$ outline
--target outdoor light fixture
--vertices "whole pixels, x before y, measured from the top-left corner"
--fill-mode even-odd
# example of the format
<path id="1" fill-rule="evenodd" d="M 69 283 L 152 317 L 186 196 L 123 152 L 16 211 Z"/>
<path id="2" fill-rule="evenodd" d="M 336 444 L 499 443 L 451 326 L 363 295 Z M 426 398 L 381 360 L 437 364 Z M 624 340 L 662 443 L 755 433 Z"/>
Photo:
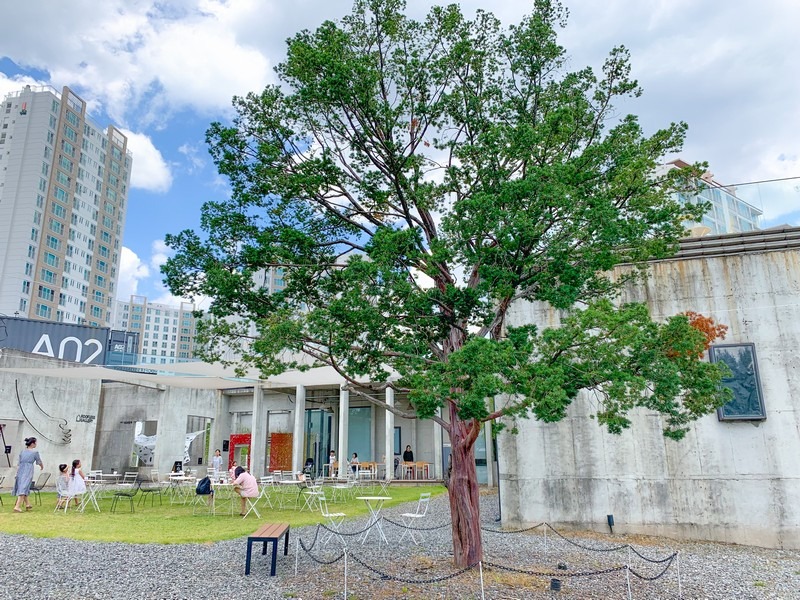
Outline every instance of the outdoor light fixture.
<path id="1" fill-rule="evenodd" d="M 613 514 L 609 514 L 608 516 L 607 514 L 607 521 L 611 534 L 613 534 L 614 518 Z"/>

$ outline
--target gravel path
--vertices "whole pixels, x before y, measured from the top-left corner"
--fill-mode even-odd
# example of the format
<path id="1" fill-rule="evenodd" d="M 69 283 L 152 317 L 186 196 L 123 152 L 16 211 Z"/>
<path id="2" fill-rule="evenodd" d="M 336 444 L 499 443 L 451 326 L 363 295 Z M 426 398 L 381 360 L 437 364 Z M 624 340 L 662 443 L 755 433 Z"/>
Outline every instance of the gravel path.
<path id="1" fill-rule="evenodd" d="M 483 566 L 485 598 L 500 599 L 627 599 L 625 562 L 630 559 L 631 570 L 644 577 L 663 576 L 651 582 L 630 574 L 631 597 L 637 599 L 679 598 L 678 568 L 683 599 L 800 599 L 800 551 L 785 551 L 709 543 L 685 543 L 653 537 L 565 533 L 566 540 L 544 527 L 521 533 L 495 533 L 496 495 L 482 496 L 485 562 L 496 566 Z M 307 547 L 313 544 L 316 527 L 292 530 L 289 556 L 278 556 L 278 577 L 269 577 L 268 561 L 256 553 L 250 577 L 243 576 L 246 543 L 242 539 L 215 543 L 165 546 L 157 545 L 82 542 L 60 538 L 46 539 L 0 534 L 0 582 L 7 598 L 57 599 L 204 599 L 343 598 L 345 577 L 343 557 L 332 564 L 319 564 L 341 557 L 341 544 L 333 541 L 296 554 L 298 536 Z M 345 536 L 350 547 L 347 565 L 347 592 L 350 599 L 481 599 L 480 575 L 477 568 L 446 580 L 423 584 L 410 582 L 437 580 L 453 574 L 450 527 L 421 532 L 423 542 L 417 547 L 407 538 L 398 544 L 402 529 L 388 521 L 400 522 L 399 515 L 409 506 L 384 510 L 384 529 L 391 544 L 378 546 L 374 530 L 364 546 L 352 536 Z M 446 496 L 432 500 L 425 528 L 450 522 Z M 577 547 L 607 548 L 630 543 L 635 551 L 600 552 Z M 353 532 L 365 528 L 366 519 L 344 523 L 343 532 Z M 650 563 L 636 554 L 655 560 L 666 559 L 678 550 L 679 554 L 673 562 Z M 561 592 L 550 591 L 552 576 L 561 580 Z M 614 569 L 603 575 L 578 576 L 574 574 Z M 295 558 L 298 562 L 298 576 L 294 576 Z"/>

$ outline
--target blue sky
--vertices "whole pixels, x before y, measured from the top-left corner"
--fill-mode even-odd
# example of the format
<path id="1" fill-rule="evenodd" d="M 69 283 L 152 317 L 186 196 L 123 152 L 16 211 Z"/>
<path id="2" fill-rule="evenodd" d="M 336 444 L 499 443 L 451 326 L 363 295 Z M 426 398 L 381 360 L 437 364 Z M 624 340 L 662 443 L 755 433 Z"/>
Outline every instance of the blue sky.
<path id="1" fill-rule="evenodd" d="M 230 119 L 230 97 L 260 90 L 273 79 L 272 67 L 283 59 L 286 38 L 303 28 L 314 28 L 326 18 L 337 18 L 350 11 L 350 0 L 184 0 L 168 3 L 146 0 L 73 0 L 69 2 L 29 1 L 3 4 L 0 14 L 5 22 L 13 24 L 0 39 L 0 97 L 27 84 L 71 87 L 90 104 L 91 117 L 102 126 L 112 122 L 127 131 L 134 160 L 119 288 L 121 299 L 137 292 L 157 301 L 173 301 L 161 283 L 158 267 L 166 258 L 163 235 L 198 226 L 200 205 L 227 193 L 225 182 L 215 172 L 204 142 L 204 133 L 211 121 Z M 688 161 L 707 160 L 718 182 L 731 183 L 800 176 L 800 80 L 796 64 L 800 49 L 796 26 L 800 21 L 800 3 L 795 0 L 763 0 L 747 4 L 700 0 L 564 0 L 572 16 L 560 39 L 572 58 L 572 67 L 599 66 L 611 46 L 624 43 L 632 52 L 634 72 L 644 89 L 644 97 L 620 110 L 638 114 L 648 131 L 680 119 L 689 122 L 689 136 L 682 157 Z M 800 180 L 741 190 L 765 211 L 767 226 L 780 223 L 800 224 Z M 533 5 L 519 0 L 493 0 L 490 8 L 506 23 L 516 22 Z M 433 3 L 420 0 L 408 0 L 408 13 L 421 18 Z M 477 0 L 460 2 L 467 15 L 486 3 Z"/>

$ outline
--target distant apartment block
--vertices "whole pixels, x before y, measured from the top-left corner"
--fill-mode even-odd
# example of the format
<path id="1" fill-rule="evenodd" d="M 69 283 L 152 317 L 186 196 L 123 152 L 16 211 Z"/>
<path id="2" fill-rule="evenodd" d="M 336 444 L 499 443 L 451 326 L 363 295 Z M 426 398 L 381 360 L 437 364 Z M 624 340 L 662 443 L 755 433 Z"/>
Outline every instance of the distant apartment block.
<path id="1" fill-rule="evenodd" d="M 195 308 L 192 303 L 182 303 L 178 306 L 149 302 L 146 296 L 133 295 L 128 301 L 117 301 L 113 321 L 114 329 L 137 333 L 139 345 L 137 351 L 139 365 L 164 365 L 187 361 L 194 359 L 195 318 L 193 312 Z"/>
<path id="2" fill-rule="evenodd" d="M 735 187 L 726 186 L 715 181 L 712 173 L 706 173 L 696 181 L 697 187 L 694 195 L 682 193 L 677 195 L 683 203 L 709 202 L 711 206 L 710 210 L 706 213 L 700 223 L 686 222 L 688 229 L 708 227 L 709 231 L 702 230 L 708 234 L 738 233 L 759 230 L 763 211 L 737 196 Z M 678 159 L 665 164 L 664 170 L 689 166 L 685 161 Z"/>
<path id="3" fill-rule="evenodd" d="M 0 105 L 0 313 L 34 319 L 110 327 L 119 270 L 119 265 L 132 163 L 125 136 L 111 124 L 105 130 L 88 117 L 86 103 L 66 86 L 59 94 L 54 88 L 26 86 L 23 90 L 7 94 Z"/>
<path id="4" fill-rule="evenodd" d="M 273 293 L 281 291 L 285 288 L 284 273 L 282 268 L 274 267 L 267 269 L 263 269 L 255 273 L 253 277 L 255 286 L 258 288 L 263 288 L 268 289 L 269 293 Z"/>

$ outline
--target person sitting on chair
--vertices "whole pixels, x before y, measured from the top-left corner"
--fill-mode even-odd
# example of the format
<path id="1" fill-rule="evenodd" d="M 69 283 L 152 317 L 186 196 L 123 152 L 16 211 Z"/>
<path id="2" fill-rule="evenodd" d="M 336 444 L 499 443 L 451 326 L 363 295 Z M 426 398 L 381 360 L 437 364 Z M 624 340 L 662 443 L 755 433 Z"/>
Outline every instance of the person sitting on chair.
<path id="1" fill-rule="evenodd" d="M 233 483 L 233 490 L 240 495 L 241 503 L 241 508 L 240 515 L 245 517 L 246 511 L 246 498 L 257 498 L 259 494 L 258 485 L 256 479 L 242 467 L 237 467 L 235 472 L 236 477 Z"/>

